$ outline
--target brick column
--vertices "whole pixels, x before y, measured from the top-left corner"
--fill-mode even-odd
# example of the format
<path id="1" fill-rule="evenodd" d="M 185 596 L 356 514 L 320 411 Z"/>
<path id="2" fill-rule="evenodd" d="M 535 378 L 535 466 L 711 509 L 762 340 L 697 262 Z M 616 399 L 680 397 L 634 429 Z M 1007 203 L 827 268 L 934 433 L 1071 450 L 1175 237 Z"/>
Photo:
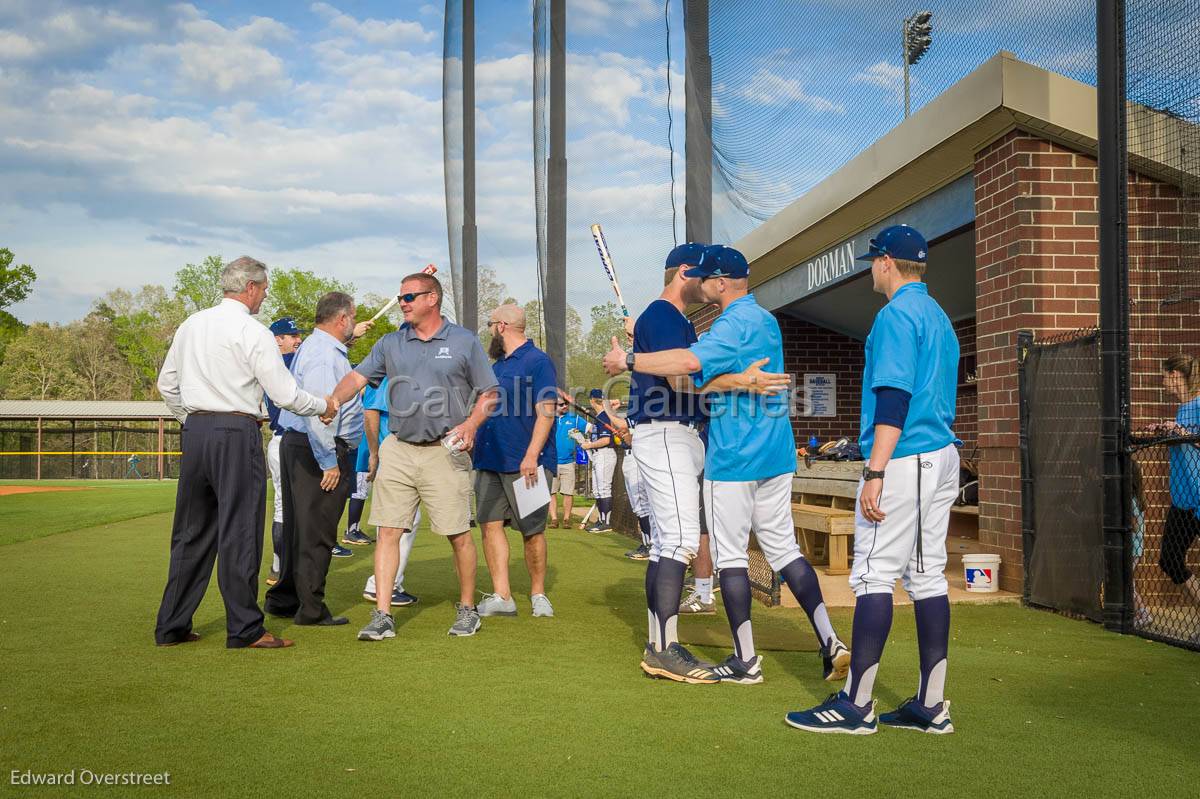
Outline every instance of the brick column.
<path id="1" fill-rule="evenodd" d="M 1018 434 L 1019 428 L 1015 347 L 1017 330 L 1032 329 L 1040 336 L 1098 324 L 1098 233 L 1096 160 L 1023 132 L 1013 131 L 977 153 L 975 165 L 978 390 L 978 430 L 981 460 L 980 542 L 983 549 L 1002 555 L 1002 589 L 1020 592 L 1023 582 Z"/>

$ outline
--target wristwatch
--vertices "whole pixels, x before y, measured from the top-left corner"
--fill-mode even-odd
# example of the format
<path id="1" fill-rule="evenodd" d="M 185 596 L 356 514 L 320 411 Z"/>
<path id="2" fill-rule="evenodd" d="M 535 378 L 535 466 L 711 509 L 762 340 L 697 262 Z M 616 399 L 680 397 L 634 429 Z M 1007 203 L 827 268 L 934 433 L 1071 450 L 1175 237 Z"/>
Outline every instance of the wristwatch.
<path id="1" fill-rule="evenodd" d="M 864 482 L 876 479 L 883 479 L 885 475 L 885 471 L 883 470 L 874 471 L 869 468 L 869 465 L 864 465 L 862 474 Z"/>
<path id="2" fill-rule="evenodd" d="M 625 363 L 626 369 L 631 372 L 634 370 L 635 352 L 631 351 L 627 353 Z"/>

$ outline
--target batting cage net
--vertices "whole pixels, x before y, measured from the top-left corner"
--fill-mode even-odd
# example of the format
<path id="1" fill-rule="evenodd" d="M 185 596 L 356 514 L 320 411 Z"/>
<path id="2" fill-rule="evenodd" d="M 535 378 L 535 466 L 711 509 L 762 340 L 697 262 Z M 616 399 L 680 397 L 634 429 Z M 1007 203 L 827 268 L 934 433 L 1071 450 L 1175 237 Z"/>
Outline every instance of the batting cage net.
<path id="1" fill-rule="evenodd" d="M 1127 623 L 1132 630 L 1145 636 L 1200 648 L 1200 583 L 1193 574 L 1200 566 L 1200 552 L 1195 544 L 1200 533 L 1200 335 L 1200 0 L 1125 0 L 1125 143 L 1129 168 L 1126 188 L 1127 282 L 1129 318 L 1129 474 L 1132 487 L 1129 561 L 1133 596 Z"/>
<path id="2" fill-rule="evenodd" d="M 1100 401 L 1101 383 L 1099 333 L 1094 328 L 1037 341 L 1024 334 L 1018 344 L 1021 423 L 1022 495 L 1025 571 L 1025 598 L 1029 603 L 1101 621 L 1104 574 L 1101 474 Z"/>

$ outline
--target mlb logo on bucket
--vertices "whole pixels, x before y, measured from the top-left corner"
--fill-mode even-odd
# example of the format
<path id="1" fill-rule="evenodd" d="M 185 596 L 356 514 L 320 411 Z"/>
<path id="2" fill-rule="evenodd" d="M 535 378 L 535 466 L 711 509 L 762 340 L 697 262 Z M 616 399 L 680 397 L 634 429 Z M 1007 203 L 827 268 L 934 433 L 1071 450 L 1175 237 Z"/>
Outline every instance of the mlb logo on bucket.
<path id="1" fill-rule="evenodd" d="M 966 581 L 968 585 L 986 586 L 991 584 L 993 578 L 991 569 L 987 568 L 966 568 Z"/>

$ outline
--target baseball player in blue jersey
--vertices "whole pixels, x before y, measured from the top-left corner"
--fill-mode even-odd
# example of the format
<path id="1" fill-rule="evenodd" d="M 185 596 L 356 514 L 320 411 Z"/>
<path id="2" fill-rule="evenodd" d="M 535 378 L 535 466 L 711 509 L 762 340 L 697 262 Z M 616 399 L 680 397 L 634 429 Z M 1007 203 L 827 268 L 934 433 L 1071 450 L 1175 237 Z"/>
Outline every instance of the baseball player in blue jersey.
<path id="1" fill-rule="evenodd" d="M 867 735 L 877 730 L 873 685 L 892 622 L 894 581 L 900 577 L 914 603 L 921 673 L 916 694 L 893 711 L 877 716 L 883 725 L 938 734 L 954 732 L 944 694 L 949 631 L 949 605 L 944 574 L 949 514 L 959 488 L 959 444 L 951 428 L 954 423 L 959 346 L 950 320 L 922 282 L 927 260 L 926 240 L 914 229 L 900 224 L 880 231 L 861 260 L 870 260 L 874 291 L 887 295 L 888 304 L 878 313 L 866 342 L 862 394 L 860 447 L 867 462 L 859 487 L 855 535 L 855 559 L 850 581 L 857 598 L 853 624 L 853 655 L 845 688 L 817 707 L 787 714 L 787 724 L 807 731 Z"/>
<path id="2" fill-rule="evenodd" d="M 272 533 L 273 555 L 272 563 L 266 583 L 272 587 L 278 582 L 283 548 L 283 496 L 281 482 L 280 455 L 280 444 L 283 430 L 278 420 L 280 409 L 268 397 L 264 396 L 272 437 L 268 443 L 267 460 L 273 486 L 273 510 Z M 279 349 L 285 365 L 290 368 L 291 362 L 302 340 L 303 332 L 296 325 L 293 317 L 283 317 L 273 322 L 269 327 Z"/>
<path id="3" fill-rule="evenodd" d="M 694 377 L 694 385 L 709 394 L 709 446 L 703 460 L 705 505 L 715 564 L 719 572 L 722 597 L 737 650 L 718 666 L 688 672 L 697 681 L 725 681 L 746 684 L 762 683 L 761 657 L 755 653 L 750 618 L 751 599 L 747 550 L 751 526 L 772 568 L 779 571 L 808 615 L 820 642 L 827 679 L 848 667 L 849 654 L 830 624 L 815 572 L 799 552 L 791 516 L 791 485 L 796 466 L 794 440 L 789 419 L 783 367 L 782 340 L 777 321 L 747 293 L 748 266 L 743 255 L 730 247 L 705 247 L 695 265 L 681 271 L 681 278 L 691 281 L 700 301 L 718 304 L 723 311 L 706 336 L 684 348 L 642 352 L 622 353 L 616 345 L 604 361 L 610 375 L 629 367 L 637 374 L 674 378 Z M 664 612 L 658 593 L 665 573 L 682 578 L 682 564 L 676 570 L 672 553 L 682 542 L 668 539 L 674 526 L 659 519 L 657 504 L 654 518 L 663 538 L 655 586 L 655 609 Z M 753 391 L 727 390 L 716 379 L 764 366 L 775 371 L 768 386 L 751 377 Z M 683 453 L 666 438 L 653 448 L 671 462 Z M 644 662 L 652 668 L 669 664 L 669 654 L 648 650 Z M 633 442 L 645 480 L 652 482 L 639 446 L 640 426 Z M 688 499 L 691 513 L 698 515 L 698 497 Z M 704 452 L 697 437 L 694 453 Z M 659 634 L 673 633 L 660 625 Z"/>

